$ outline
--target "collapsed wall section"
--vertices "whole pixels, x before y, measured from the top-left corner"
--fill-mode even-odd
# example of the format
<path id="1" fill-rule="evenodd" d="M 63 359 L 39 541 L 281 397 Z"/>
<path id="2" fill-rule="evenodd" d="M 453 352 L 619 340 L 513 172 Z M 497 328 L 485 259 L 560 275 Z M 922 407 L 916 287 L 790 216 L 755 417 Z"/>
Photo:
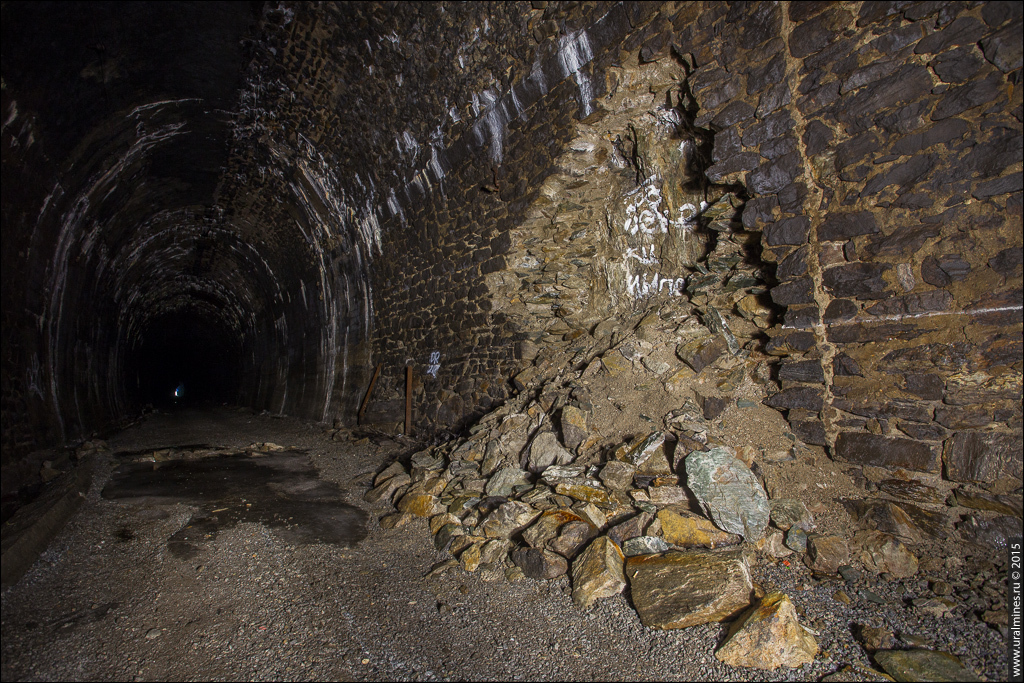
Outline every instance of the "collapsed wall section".
<path id="1" fill-rule="evenodd" d="M 501 162 L 484 154 L 493 133 L 481 134 L 475 163 L 460 156 L 446 172 L 447 192 L 423 191 L 382 232 L 405 261 L 381 264 L 374 277 L 389 294 L 378 307 L 383 323 L 376 340 L 392 365 L 418 367 L 423 423 L 453 426 L 501 397 L 530 348 L 593 332 L 599 313 L 628 314 L 672 295 L 699 302 L 720 295 L 731 280 L 717 277 L 711 292 L 701 292 L 694 264 L 730 242 L 745 256 L 752 250 L 745 233 L 756 233 L 754 254 L 764 261 L 732 301 L 731 315 L 751 323 L 750 339 L 767 330 L 766 351 L 780 358 L 780 390 L 769 403 L 786 413 L 795 435 L 851 463 L 932 472 L 1005 490 L 1019 484 L 1021 427 L 1020 57 L 1009 38 L 1020 25 L 1014 5 L 904 7 L 886 3 L 848 6 L 708 3 L 654 8 L 623 32 L 614 58 L 605 61 L 587 29 L 594 57 L 586 67 L 591 104 L 581 107 L 579 78 L 548 89 L 545 98 L 503 128 Z M 707 212 L 690 241 L 678 240 L 687 202 L 705 212 L 724 196 L 733 211 Z M 707 153 L 703 186 L 693 186 L 684 140 Z M 644 212 L 664 218 L 644 242 L 629 232 L 630 220 Z M 622 78 L 647 84 L 642 103 L 623 103 Z M 401 376 L 393 373 L 391 419 L 401 420 Z M 597 201 L 586 194 L 598 186 L 620 202 Z M 545 161 L 535 150 L 522 161 L 525 148 L 560 151 Z M 729 227 L 717 235 L 706 229 L 718 217 Z M 654 272 L 655 264 L 677 266 L 679 273 Z M 772 307 L 785 313 L 772 327 Z M 560 106 L 569 116 L 545 113 Z M 760 284 L 772 286 L 767 301 Z"/>

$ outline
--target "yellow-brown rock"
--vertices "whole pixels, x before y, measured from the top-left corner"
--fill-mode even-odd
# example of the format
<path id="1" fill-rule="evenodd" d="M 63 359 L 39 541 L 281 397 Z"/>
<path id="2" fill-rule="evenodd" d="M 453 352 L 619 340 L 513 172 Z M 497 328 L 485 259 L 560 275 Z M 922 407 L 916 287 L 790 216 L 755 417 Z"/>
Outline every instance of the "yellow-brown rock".
<path id="1" fill-rule="evenodd" d="M 739 623 L 724 645 L 714 655 L 726 664 L 772 671 L 782 666 L 793 668 L 812 662 L 818 651 L 818 645 L 812 634 L 799 624 L 794 605 L 786 594 L 774 592 L 765 596 L 757 607 Z"/>
<path id="2" fill-rule="evenodd" d="M 657 518 L 661 523 L 662 535 L 668 543 L 683 547 L 701 547 L 712 548 L 739 543 L 741 537 L 720 530 L 708 519 L 692 514 L 683 514 L 667 509 L 663 509 L 658 512 Z"/>

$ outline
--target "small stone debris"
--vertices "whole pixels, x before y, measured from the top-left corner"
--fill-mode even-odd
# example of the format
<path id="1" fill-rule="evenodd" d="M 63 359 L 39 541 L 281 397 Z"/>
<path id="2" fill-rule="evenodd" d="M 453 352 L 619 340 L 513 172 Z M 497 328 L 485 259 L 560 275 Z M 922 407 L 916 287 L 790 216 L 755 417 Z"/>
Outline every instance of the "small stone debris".
<path id="1" fill-rule="evenodd" d="M 799 558 L 820 580 L 841 575 L 846 585 L 828 592 L 835 610 L 892 602 L 869 589 L 865 574 L 908 580 L 920 573 L 919 561 L 907 546 L 946 523 L 937 514 L 906 501 L 934 504 L 935 491 L 925 484 L 907 483 L 887 472 L 869 472 L 899 504 L 881 498 L 843 501 L 855 524 L 853 537 L 816 533 L 824 507 L 819 501 L 768 496 L 759 468 L 784 467 L 813 457 L 794 435 L 786 450 L 721 443 L 710 420 L 728 419 L 733 405 L 755 411 L 760 403 L 729 395 L 756 369 L 730 353 L 726 330 L 711 331 L 692 319 L 680 328 L 677 355 L 690 365 L 661 367 L 666 361 L 654 322 L 642 327 L 643 336 L 611 337 L 617 345 L 602 352 L 577 352 L 578 379 L 553 376 L 554 360 L 540 353 L 531 373 L 516 376 L 524 391 L 468 429 L 468 436 L 414 453 L 406 464 L 394 462 L 374 477 L 364 499 L 376 505 L 394 505 L 398 511 L 380 518 L 381 528 L 396 528 L 418 518 L 427 518 L 436 549 L 452 557 L 429 572 L 428 577 L 460 569 L 486 582 L 551 581 L 567 575 L 574 605 L 583 610 L 627 590 L 642 625 L 657 629 L 673 629 L 737 619 L 715 657 L 726 665 L 765 670 L 803 667 L 819 655 L 814 631 L 800 622 L 790 596 L 764 592 L 752 583 L 749 564 L 756 555 L 789 567 Z M 682 392 L 678 407 L 661 417 L 640 414 L 648 427 L 615 442 L 593 421 L 596 397 L 585 381 L 594 378 L 595 362 L 604 379 L 646 391 L 650 385 L 639 383 L 656 368 L 666 389 Z M 908 595 L 904 603 L 921 614 L 949 614 L 957 608 L 936 582 L 933 596 Z M 892 650 L 898 641 L 860 626 L 857 635 L 868 652 Z M 968 516 L 960 524 L 976 537 L 995 537 L 1004 527 Z M 986 601 L 975 613 L 996 624 L 1006 620 Z M 688 395 L 688 384 L 704 379 L 706 388 Z M 615 396 L 605 396 L 611 405 L 623 411 Z M 842 669 L 830 677 L 846 680 Z"/>

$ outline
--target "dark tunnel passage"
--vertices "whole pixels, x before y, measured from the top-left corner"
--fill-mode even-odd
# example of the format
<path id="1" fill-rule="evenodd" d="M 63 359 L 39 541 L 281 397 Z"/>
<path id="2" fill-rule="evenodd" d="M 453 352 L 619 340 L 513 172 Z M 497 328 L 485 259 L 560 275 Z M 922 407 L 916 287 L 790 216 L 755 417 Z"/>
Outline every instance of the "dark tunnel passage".
<path id="1" fill-rule="evenodd" d="M 242 377 L 246 375 L 243 361 L 245 357 L 240 340 L 230 328 L 217 325 L 215 320 L 200 313 L 172 313 L 150 321 L 134 348 L 129 348 L 125 365 L 127 395 L 137 397 L 137 401 L 163 408 L 209 402 L 237 404 L 240 396 Z M 134 377 L 134 385 L 129 384 Z"/>

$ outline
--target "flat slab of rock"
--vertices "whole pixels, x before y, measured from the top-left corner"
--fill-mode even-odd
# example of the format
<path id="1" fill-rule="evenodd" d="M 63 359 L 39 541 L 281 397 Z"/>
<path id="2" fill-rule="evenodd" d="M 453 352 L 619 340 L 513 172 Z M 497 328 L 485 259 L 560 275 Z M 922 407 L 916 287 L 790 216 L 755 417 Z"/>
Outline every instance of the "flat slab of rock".
<path id="1" fill-rule="evenodd" d="M 637 536 L 626 541 L 622 548 L 623 554 L 628 557 L 640 555 L 648 555 L 660 553 L 670 550 L 668 545 L 663 538 L 656 536 Z"/>
<path id="2" fill-rule="evenodd" d="M 431 517 L 445 512 L 446 508 L 441 504 L 438 497 L 424 493 L 408 492 L 402 497 L 397 506 L 399 511 L 404 512 L 421 517 Z"/>
<path id="3" fill-rule="evenodd" d="M 531 527 L 523 533 L 523 538 L 530 546 L 539 548 L 544 546 L 546 542 L 556 537 L 560 528 L 567 523 L 575 521 L 582 521 L 582 518 L 570 510 L 560 509 L 544 511 Z"/>
<path id="4" fill-rule="evenodd" d="M 516 467 L 507 467 L 497 471 L 490 479 L 486 485 L 485 491 L 488 496 L 498 496 L 505 497 L 510 496 L 515 486 L 526 485 L 530 483 L 528 473 Z"/>
<path id="5" fill-rule="evenodd" d="M 850 557 L 849 547 L 844 539 L 837 536 L 821 536 L 811 538 L 808 544 L 806 562 L 812 570 L 827 574 L 836 574 L 840 566 L 848 564 Z"/>
<path id="6" fill-rule="evenodd" d="M 572 405 L 567 405 L 562 408 L 561 419 L 562 436 L 566 447 L 571 449 L 575 448 L 587 438 L 587 413 Z"/>
<path id="7" fill-rule="evenodd" d="M 685 465 L 688 479 L 687 484 L 704 509 L 719 528 L 727 532 L 743 536 L 744 540 L 755 542 L 762 537 L 769 521 L 770 511 L 767 495 L 750 469 L 727 448 L 717 447 L 707 451 L 696 451 L 686 456 Z"/>
<path id="8" fill-rule="evenodd" d="M 627 559 L 626 574 L 629 579 L 634 605 L 644 626 L 662 629 L 676 629 L 709 622 L 719 622 L 733 617 L 750 605 L 753 587 L 748 566 L 740 550 L 721 552 L 696 550 L 634 557 Z"/>
<path id="9" fill-rule="evenodd" d="M 601 536 L 594 540 L 572 563 L 573 602 L 580 608 L 587 608 L 597 600 L 619 594 L 624 590 L 626 583 L 623 567 L 625 558 L 619 546 L 606 536 Z"/>
<path id="10" fill-rule="evenodd" d="M 785 531 L 795 526 L 805 531 L 812 531 L 815 527 L 813 517 L 802 501 L 791 499 L 775 499 L 770 501 L 771 521 L 780 529 Z"/>
<path id="11" fill-rule="evenodd" d="M 905 682 L 928 681 L 938 682 L 955 681 L 972 682 L 981 680 L 974 672 L 964 667 L 958 658 L 948 653 L 929 650 L 879 650 L 873 654 L 876 662 L 891 676 L 897 681 Z"/>
<path id="12" fill-rule="evenodd" d="M 818 651 L 818 645 L 812 634 L 799 623 L 794 605 L 786 594 L 775 592 L 765 596 L 757 607 L 737 627 L 727 641 L 715 654 L 716 658 L 729 665 L 768 670 L 773 670 L 783 666 L 795 668 L 812 662 Z"/>
<path id="13" fill-rule="evenodd" d="M 526 504 L 518 501 L 511 501 L 503 504 L 493 511 L 481 524 L 481 528 L 487 538 L 499 538 L 506 539 L 530 525 L 540 512 Z"/>
<path id="14" fill-rule="evenodd" d="M 610 502 L 608 492 L 601 488 L 594 486 L 583 484 L 577 484 L 559 483 L 555 487 L 556 493 L 570 497 L 580 501 L 601 504 Z"/>
<path id="15" fill-rule="evenodd" d="M 625 462 L 616 460 L 612 460 L 605 464 L 600 473 L 599 477 L 606 487 L 613 490 L 623 490 L 631 488 L 636 468 Z"/>

